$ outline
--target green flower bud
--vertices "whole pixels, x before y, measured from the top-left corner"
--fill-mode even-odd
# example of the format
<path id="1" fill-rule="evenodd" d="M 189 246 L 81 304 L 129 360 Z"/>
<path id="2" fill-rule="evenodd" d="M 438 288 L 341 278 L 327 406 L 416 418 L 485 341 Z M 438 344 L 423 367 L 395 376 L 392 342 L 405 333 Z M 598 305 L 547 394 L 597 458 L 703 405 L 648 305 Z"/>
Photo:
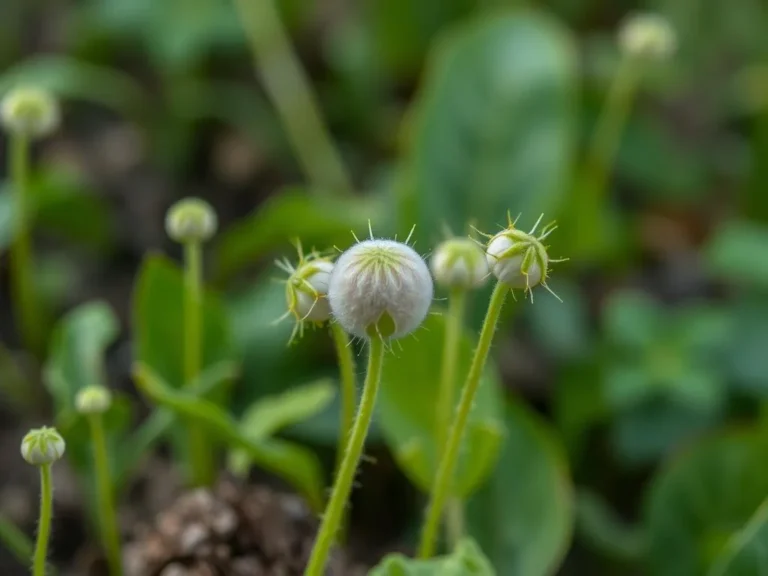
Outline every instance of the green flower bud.
<path id="1" fill-rule="evenodd" d="M 55 428 L 43 427 L 38 429 L 34 429 L 27 433 L 23 439 L 21 445 L 21 455 L 28 463 L 39 466 L 52 463 L 60 459 L 63 455 L 65 451 L 65 441 Z"/>
<path id="2" fill-rule="evenodd" d="M 33 138 L 41 138 L 53 133 L 60 123 L 60 109 L 57 101 L 51 94 L 46 91 L 34 88 L 17 88 L 6 94 L 0 103 L 0 120 L 6 130 L 10 133 Z"/>
<path id="3" fill-rule="evenodd" d="M 489 275 L 488 265 L 482 248 L 471 239 L 458 237 L 447 240 L 437 246 L 430 261 L 430 268 L 437 284 L 449 288 L 471 289 L 480 287 L 485 283 Z"/>
<path id="4" fill-rule="evenodd" d="M 97 385 L 92 385 L 79 390 L 75 399 L 75 406 L 78 412 L 85 415 L 94 414 L 100 414 L 106 412 L 110 407 L 112 403 L 112 393 L 105 387 Z"/>
<path id="5" fill-rule="evenodd" d="M 178 243 L 197 242 L 204 242 L 208 240 L 216 233 L 218 225 L 217 216 L 212 206 L 204 200 L 196 198 L 186 198 L 177 202 L 168 210 L 165 223 L 166 231 L 169 237 Z"/>
<path id="6" fill-rule="evenodd" d="M 663 60 L 668 58 L 675 52 L 677 45 L 676 33 L 668 21 L 660 15 L 651 13 L 633 14 L 625 20 L 619 31 L 618 41 L 621 49 L 626 55 L 634 57 L 657 60 Z"/>

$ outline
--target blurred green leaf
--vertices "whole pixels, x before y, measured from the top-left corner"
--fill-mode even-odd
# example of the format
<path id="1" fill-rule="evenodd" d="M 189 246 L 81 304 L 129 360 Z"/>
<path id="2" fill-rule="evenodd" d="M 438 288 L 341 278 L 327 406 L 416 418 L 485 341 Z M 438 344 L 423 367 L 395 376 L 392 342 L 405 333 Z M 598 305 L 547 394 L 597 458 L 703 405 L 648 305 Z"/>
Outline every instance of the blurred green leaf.
<path id="1" fill-rule="evenodd" d="M 732 535 L 708 572 L 706 576 L 762 576 L 768 566 L 768 558 L 765 553 L 768 546 L 768 499 L 765 499 L 742 529 Z"/>
<path id="2" fill-rule="evenodd" d="M 183 385 L 184 284 L 183 271 L 168 258 L 158 255 L 150 255 L 145 258 L 138 274 L 134 293 L 133 314 L 133 324 L 135 331 L 136 360 L 150 366 L 165 381 L 178 388 Z M 223 305 L 214 293 L 205 291 L 202 306 L 203 334 L 202 369 L 224 361 L 234 361 L 235 357 L 228 318 Z"/>
<path id="3" fill-rule="evenodd" d="M 312 452 L 296 444 L 276 439 L 263 439 L 259 441 L 253 441 L 240 432 L 237 422 L 224 411 L 213 403 L 173 389 L 160 376 L 143 363 L 138 363 L 135 370 L 136 382 L 139 387 L 152 401 L 170 409 L 184 417 L 195 420 L 220 437 L 231 447 L 244 449 L 255 464 L 284 478 L 306 497 L 311 507 L 318 511 L 322 508 L 324 480 L 320 463 Z"/>
<path id="4" fill-rule="evenodd" d="M 0 515 L 0 542 L 16 559 L 21 564 L 26 566 L 32 563 L 35 545 L 27 536 L 24 532 L 4 516 Z M 54 575 L 54 571 L 48 566 L 48 572 Z"/>
<path id="5" fill-rule="evenodd" d="M 574 520 L 574 507 L 572 489 L 566 458 L 559 442 L 547 424 L 521 403 L 514 400 L 507 403 L 506 418 L 507 437 L 500 461 L 490 480 L 468 502 L 467 517 L 469 534 L 476 539 L 498 572 L 506 576 L 545 576 L 554 573 L 562 562 L 570 543 Z"/>
<path id="6" fill-rule="evenodd" d="M 603 310 L 603 328 L 606 338 L 615 344 L 622 346 L 642 347 L 652 343 L 653 339 L 658 336 L 663 326 L 663 314 L 658 304 L 648 295 L 640 292 L 626 291 L 619 291 L 610 297 Z"/>
<path id="7" fill-rule="evenodd" d="M 382 384 L 378 403 L 379 415 L 378 421 L 386 441 L 400 466 L 412 482 L 423 491 L 429 492 L 433 485 L 439 449 L 436 438 L 436 404 L 440 383 L 440 374 L 435 361 L 441 356 L 444 343 L 445 317 L 438 315 L 429 315 L 415 338 L 402 340 L 402 349 L 398 344 L 397 353 L 386 359 L 382 371 Z M 461 497 L 466 497 L 478 488 L 491 472 L 497 461 L 504 435 L 503 415 L 500 409 L 502 398 L 499 380 L 494 367 L 491 363 L 484 373 L 469 420 L 464 446 L 461 450 L 453 493 Z M 456 401 L 464 376 L 468 371 L 473 354 L 475 341 L 469 334 L 464 334 L 460 341 L 457 364 Z"/>
<path id="8" fill-rule="evenodd" d="M 768 260 L 764 257 L 768 249 L 768 227 L 745 221 L 736 220 L 722 224 L 709 241 L 704 250 L 705 260 L 709 269 L 717 278 L 733 284 L 743 284 L 751 287 L 764 288 L 768 287 Z"/>
<path id="9" fill-rule="evenodd" d="M 440 40 L 430 57 L 420 95 L 411 112 L 413 125 L 408 127 L 408 143 L 401 185 L 401 227 L 408 230 L 414 222 L 419 243 L 429 246 L 437 239 L 446 223 L 456 233 L 463 232 L 470 220 L 481 229 L 491 231 L 504 222 L 508 209 L 514 216 L 521 212 L 532 223 L 539 214 L 557 209 L 565 192 L 574 144 L 576 79 L 575 68 L 575 48 L 566 30 L 543 14 L 523 9 L 495 13 L 463 25 Z"/>
<path id="10" fill-rule="evenodd" d="M 645 536 L 640 527 L 629 525 L 621 519 L 597 493 L 582 490 L 577 494 L 576 503 L 576 516 L 578 535 L 583 539 L 595 550 L 605 556 L 626 562 L 637 562 L 643 557 L 646 547 Z"/>
<path id="11" fill-rule="evenodd" d="M 733 325 L 725 357 L 725 363 L 728 369 L 730 378 L 736 388 L 749 393 L 761 399 L 768 398 L 768 338 L 768 306 L 761 295 L 744 296 L 734 302 L 731 309 Z"/>
<path id="12" fill-rule="evenodd" d="M 226 278 L 246 265 L 254 263 L 271 251 L 284 246 L 294 238 L 300 238 L 307 249 L 313 246 L 325 251 L 335 245 L 343 248 L 355 241 L 351 233 L 366 230 L 369 218 L 378 234 L 382 232 L 380 219 L 386 216 L 385 208 L 377 197 L 349 198 L 342 200 L 315 196 L 298 189 L 289 189 L 271 198 L 250 215 L 231 226 L 218 237 L 215 244 L 218 279 Z"/>
<path id="13" fill-rule="evenodd" d="M 130 475 L 138 466 L 142 458 L 148 454 L 160 439 L 164 437 L 172 428 L 178 419 L 173 411 L 163 408 L 156 408 L 146 420 L 128 437 L 122 443 L 119 449 L 119 456 L 116 463 L 117 467 L 113 475 L 117 492 L 130 480 Z M 227 384 L 239 374 L 239 369 L 236 363 L 225 361 L 216 364 L 203 371 L 194 384 L 189 387 L 188 391 L 191 395 L 204 397 L 216 390 L 222 385 Z"/>
<path id="14" fill-rule="evenodd" d="M 451 555 L 425 560 L 409 558 L 399 553 L 389 554 L 375 567 L 369 572 L 368 576 L 495 576 L 496 573 L 478 545 L 472 540 L 467 538 L 459 542 Z"/>
<path id="15" fill-rule="evenodd" d="M 768 494 L 768 469 L 765 458 L 768 448 L 768 440 L 762 430 L 741 430 L 706 439 L 691 447 L 669 463 L 655 478 L 650 488 L 646 505 L 645 524 L 649 539 L 649 573 L 655 576 L 697 576 L 704 574 L 730 550 L 736 533 L 738 535 Z M 739 572 L 734 574 L 752 574 L 752 572 Z"/>
<path id="16" fill-rule="evenodd" d="M 15 201 L 7 183 L 0 187 L 0 252 L 2 252 L 12 243 L 15 233 L 14 229 L 15 215 Z"/>
<path id="17" fill-rule="evenodd" d="M 78 99 L 103 105 L 130 116 L 134 116 L 147 108 L 147 98 L 142 88 L 129 76 L 121 71 L 79 61 L 69 57 L 48 55 L 30 58 L 5 71 L 0 77 L 0 95 L 19 85 L 31 85 L 47 89 L 59 96 L 65 98 Z"/>

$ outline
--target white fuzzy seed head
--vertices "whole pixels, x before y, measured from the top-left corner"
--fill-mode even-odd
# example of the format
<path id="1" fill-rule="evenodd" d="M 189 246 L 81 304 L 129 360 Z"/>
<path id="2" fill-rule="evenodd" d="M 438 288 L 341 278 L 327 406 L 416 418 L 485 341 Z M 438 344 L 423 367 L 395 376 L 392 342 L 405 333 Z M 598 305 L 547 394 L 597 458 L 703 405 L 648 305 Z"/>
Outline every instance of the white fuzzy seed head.
<path id="1" fill-rule="evenodd" d="M 218 225 L 217 216 L 212 206 L 207 202 L 198 198 L 186 198 L 177 202 L 168 210 L 165 222 L 166 232 L 171 239 L 179 243 L 196 242 L 204 242 L 208 240 L 216 233 Z"/>
<path id="2" fill-rule="evenodd" d="M 104 413 L 109 409 L 112 403 L 112 394 L 105 386 L 93 385 L 79 390 L 75 398 L 75 406 L 77 411 L 81 414 L 87 415 Z"/>
<path id="3" fill-rule="evenodd" d="M 544 240 L 555 228 L 554 223 L 544 227 L 539 236 L 534 236 L 536 229 L 542 220 L 541 216 L 532 229 L 527 233 L 517 229 L 511 219 L 506 229 L 490 237 L 486 249 L 486 257 L 489 268 L 498 281 L 503 283 L 513 289 L 521 289 L 532 295 L 532 289 L 540 284 L 549 290 L 546 284 L 550 264 L 554 261 L 549 258 L 546 247 L 542 244 Z"/>
<path id="4" fill-rule="evenodd" d="M 38 429 L 34 429 L 25 435 L 21 443 L 21 456 L 30 464 L 39 466 L 41 465 L 50 464 L 60 459 L 63 455 L 65 451 L 65 441 L 55 428 L 43 427 Z"/>
<path id="5" fill-rule="evenodd" d="M 430 261 L 430 268 L 437 284 L 452 289 L 469 289 L 481 287 L 488 279 L 489 271 L 484 252 L 472 239 L 459 237 L 446 240 L 437 246 Z"/>
<path id="6" fill-rule="evenodd" d="M 397 339 L 414 331 L 423 321 L 429 310 L 433 296 L 433 284 L 428 267 L 422 257 L 406 244 L 390 240 L 373 239 L 357 243 L 339 257 L 331 275 L 328 296 L 333 316 L 347 332 L 362 338 L 378 336 L 387 339 Z"/>
<path id="7" fill-rule="evenodd" d="M 630 15 L 620 27 L 618 38 L 619 45 L 623 53 L 628 56 L 654 60 L 663 60 L 672 56 L 676 50 L 677 42 L 675 31 L 667 20 L 660 15 L 651 13 L 643 13 Z"/>
<path id="8" fill-rule="evenodd" d="M 10 133 L 32 138 L 41 138 L 49 135 L 56 130 L 60 122 L 60 109 L 57 100 L 47 91 L 34 88 L 21 87 L 13 90 L 6 94 L 0 103 L 0 120 L 6 130 Z"/>

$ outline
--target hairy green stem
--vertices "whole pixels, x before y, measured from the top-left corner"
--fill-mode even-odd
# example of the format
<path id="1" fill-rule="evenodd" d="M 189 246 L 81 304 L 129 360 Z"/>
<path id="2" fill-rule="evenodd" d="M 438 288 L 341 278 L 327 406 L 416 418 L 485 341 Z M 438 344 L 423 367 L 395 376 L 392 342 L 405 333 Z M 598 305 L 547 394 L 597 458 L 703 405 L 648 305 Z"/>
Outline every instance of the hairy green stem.
<path id="1" fill-rule="evenodd" d="M 499 282 L 494 289 L 480 335 L 479 340 L 459 402 L 455 418 L 451 427 L 447 443 L 441 457 L 427 510 L 418 552 L 419 558 L 429 558 L 434 554 L 440 522 L 446 502 L 450 494 L 454 472 L 461 442 L 489 352 L 498 319 L 509 289 L 506 285 Z"/>
<path id="2" fill-rule="evenodd" d="M 88 416 L 93 446 L 93 452 L 96 477 L 96 485 L 98 508 L 97 510 L 100 530 L 110 572 L 110 576 L 122 576 L 122 558 L 113 487 L 109 465 L 106 440 L 103 424 L 103 416 L 99 412 Z"/>
<path id="3" fill-rule="evenodd" d="M 641 70 L 641 62 L 630 56 L 625 56 L 621 62 L 602 109 L 590 142 L 578 193 L 574 197 L 573 208 L 578 216 L 571 221 L 580 223 L 573 227 L 571 238 L 578 250 L 590 255 L 596 250 L 600 251 L 602 243 L 606 240 L 604 236 L 605 208 L 609 179 L 624 129 L 634 98 Z"/>
<path id="4" fill-rule="evenodd" d="M 15 233 L 10 250 L 12 298 L 17 329 L 25 347 L 39 357 L 43 355 L 45 346 L 43 328 L 33 275 L 34 269 L 34 262 L 31 239 L 31 229 L 32 213 L 29 185 L 29 140 L 20 134 L 13 134 L 10 139 L 10 175 L 13 183 L 15 210 Z"/>
<path id="5" fill-rule="evenodd" d="M 184 243 L 185 269 L 184 312 L 184 361 L 186 386 L 191 386 L 196 380 L 202 367 L 202 248 L 198 240 Z M 212 484 L 215 474 L 212 453 L 203 429 L 191 422 L 187 426 L 189 478 L 193 486 L 206 486 Z"/>
<path id="6" fill-rule="evenodd" d="M 40 513 L 36 545 L 35 550 L 33 568 L 33 576 L 45 576 L 48 544 L 50 535 L 52 515 L 53 489 L 51 474 L 51 463 L 40 465 L 41 489 L 41 498 Z"/>
<path id="7" fill-rule="evenodd" d="M 273 0 L 236 0 L 244 27 L 251 45 L 257 70 L 261 77 L 266 91 L 276 109 L 300 163 L 318 192 L 329 194 L 346 195 L 352 194 L 353 188 L 340 156 L 333 144 L 319 111 L 306 75 L 292 47 Z"/>
<path id="8" fill-rule="evenodd" d="M 340 433 L 337 450 L 337 462 L 336 469 L 337 473 L 343 459 L 346 444 L 349 438 L 354 423 L 356 399 L 355 370 L 354 361 L 348 336 L 340 325 L 335 322 L 331 322 L 330 327 L 335 346 L 338 359 L 340 374 L 341 404 L 341 410 Z"/>
<path id="9" fill-rule="evenodd" d="M 336 533 L 339 528 L 353 483 L 358 464 L 363 450 L 366 437 L 372 418 L 381 376 L 385 345 L 381 337 L 372 337 L 369 342 L 369 352 L 367 372 L 360 403 L 342 462 L 335 480 L 330 499 L 327 505 L 305 574 L 305 576 L 323 576 L 331 547 L 336 539 Z"/>

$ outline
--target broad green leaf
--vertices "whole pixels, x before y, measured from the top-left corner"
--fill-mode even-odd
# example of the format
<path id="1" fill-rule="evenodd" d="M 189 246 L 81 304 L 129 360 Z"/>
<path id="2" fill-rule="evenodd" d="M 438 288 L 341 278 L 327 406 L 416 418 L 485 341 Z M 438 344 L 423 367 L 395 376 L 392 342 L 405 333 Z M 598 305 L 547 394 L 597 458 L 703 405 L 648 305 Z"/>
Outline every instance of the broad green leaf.
<path id="1" fill-rule="evenodd" d="M 322 470 L 319 462 L 313 453 L 296 444 L 276 439 L 251 440 L 241 433 L 235 420 L 212 402 L 173 389 L 156 373 L 146 365 L 138 363 L 135 370 L 136 382 L 143 393 L 153 401 L 176 412 L 181 416 L 195 420 L 217 435 L 231 447 L 245 450 L 255 464 L 279 475 L 289 482 L 306 497 L 310 506 L 319 511 L 323 503 L 323 488 L 324 484 Z"/>
<path id="2" fill-rule="evenodd" d="M 338 384 L 331 380 L 326 379 L 321 381 L 291 389 L 279 395 L 266 397 L 252 404 L 245 412 L 239 424 L 240 432 L 253 443 L 267 438 L 287 426 L 301 422 L 325 409 L 334 398 Z M 228 467 L 235 475 L 246 475 L 252 462 L 245 450 L 235 450 L 229 453 Z"/>
<path id="3" fill-rule="evenodd" d="M 764 256 L 768 250 L 768 226 L 753 223 L 745 221 L 732 221 L 724 224 L 718 229 L 710 240 L 704 251 L 706 264 L 711 272 L 719 279 L 735 284 L 743 284 L 751 287 L 764 288 L 768 287 L 768 260 Z"/>
<path id="4" fill-rule="evenodd" d="M 146 107 L 146 96 L 143 90 L 132 78 L 121 71 L 84 62 L 65 56 L 38 56 L 23 61 L 0 75 L 0 95 L 19 85 L 29 85 L 47 89 L 61 97 L 88 101 L 97 103 L 129 115 L 135 115 Z"/>
<path id="5" fill-rule="evenodd" d="M 367 224 L 370 219 L 378 234 L 382 234 L 382 224 L 379 220 L 386 211 L 377 197 L 352 198 L 344 200 L 313 196 L 303 190 L 289 189 L 271 198 L 250 215 L 231 226 L 218 237 L 215 243 L 215 250 L 217 266 L 217 278 L 224 279 L 245 266 L 253 263 L 278 248 L 285 247 L 290 240 L 300 238 L 306 248 L 314 246 L 320 250 L 326 250 L 336 245 L 342 248 L 354 242 L 352 233 L 367 230 Z"/>
<path id="6" fill-rule="evenodd" d="M 45 375 L 46 385 L 54 398 L 58 412 L 69 412 L 74 410 L 74 399 L 77 392 L 82 388 L 93 385 L 106 385 L 104 361 L 103 357 L 106 350 L 115 340 L 119 332 L 119 326 L 117 318 L 112 310 L 105 302 L 97 301 L 82 305 L 70 312 L 59 322 L 52 335 L 49 358 L 45 366 Z"/>
<path id="7" fill-rule="evenodd" d="M 394 553 L 387 556 L 370 572 L 368 576 L 495 576 L 496 572 L 480 548 L 472 539 L 466 538 L 458 543 L 453 553 L 447 556 L 426 560 L 409 558 L 399 553 Z"/>
<path id="8" fill-rule="evenodd" d="M 470 221 L 483 230 L 494 231 L 497 225 L 505 223 L 507 211 L 524 214 L 532 222 L 542 212 L 550 213 L 557 209 L 564 195 L 574 147 L 576 78 L 575 69 L 575 49 L 566 29 L 544 14 L 523 9 L 494 12 L 462 25 L 441 39 L 430 56 L 420 95 L 411 113 L 413 124 L 408 126 L 408 139 L 401 184 L 402 226 L 405 230 L 415 223 L 419 244 L 432 246 L 446 223 L 455 233 L 463 232 Z"/>
<path id="9" fill-rule="evenodd" d="M 764 461 L 768 448 L 768 440 L 762 430 L 743 429 L 702 440 L 668 463 L 656 477 L 651 485 L 646 503 L 645 524 L 649 540 L 649 573 L 653 576 L 698 576 L 705 574 L 733 550 L 733 543 L 768 494 L 768 467 Z M 740 575 L 753 572 L 733 572 Z"/>
<path id="10" fill-rule="evenodd" d="M 768 570 L 768 499 L 763 501 L 756 511 L 742 529 L 733 534 L 709 571 L 706 576 L 763 576 Z"/>
<path id="11" fill-rule="evenodd" d="M 133 322 L 135 333 L 136 359 L 152 368 L 165 381 L 176 387 L 182 386 L 184 379 L 184 346 L 183 342 L 184 326 L 184 284 L 183 271 L 168 258 L 157 254 L 146 257 L 139 272 L 134 293 L 133 312 Z M 204 295 L 202 319 L 203 323 L 202 370 L 223 361 L 231 361 L 235 359 L 228 319 L 225 309 L 214 293 L 206 291 Z"/>
<path id="12" fill-rule="evenodd" d="M 440 372 L 436 359 L 441 358 L 444 343 L 445 317 L 438 315 L 430 315 L 414 338 L 402 339 L 402 350 L 398 343 L 395 353 L 386 358 L 383 366 L 381 390 L 378 403 L 379 415 L 378 423 L 398 463 L 412 482 L 425 492 L 429 492 L 433 484 L 439 449 L 436 438 L 436 404 L 440 383 Z M 491 472 L 497 461 L 504 434 L 504 430 L 500 384 L 493 364 L 489 363 L 481 381 L 460 453 L 454 495 L 465 497 L 478 488 Z M 457 364 L 456 385 L 457 396 L 472 359 L 475 341 L 466 333 L 461 339 Z"/>
<path id="13" fill-rule="evenodd" d="M 543 576 L 555 573 L 563 560 L 570 543 L 574 520 L 574 508 L 572 488 L 566 459 L 560 444 L 546 423 L 517 401 L 507 403 L 507 436 L 498 466 L 488 482 L 468 502 L 467 513 L 469 535 L 476 539 L 498 572 L 506 576 Z"/>
<path id="14" fill-rule="evenodd" d="M 169 432 L 178 419 L 173 411 L 163 408 L 156 408 L 144 422 L 121 444 L 114 477 L 118 493 L 121 486 L 130 481 L 130 474 L 136 469 L 142 458 L 148 454 L 159 440 Z M 208 368 L 202 372 L 197 380 L 188 390 L 190 394 L 197 396 L 204 397 L 210 394 L 221 386 L 227 384 L 239 375 L 239 369 L 236 363 L 230 362 L 221 362 Z"/>

